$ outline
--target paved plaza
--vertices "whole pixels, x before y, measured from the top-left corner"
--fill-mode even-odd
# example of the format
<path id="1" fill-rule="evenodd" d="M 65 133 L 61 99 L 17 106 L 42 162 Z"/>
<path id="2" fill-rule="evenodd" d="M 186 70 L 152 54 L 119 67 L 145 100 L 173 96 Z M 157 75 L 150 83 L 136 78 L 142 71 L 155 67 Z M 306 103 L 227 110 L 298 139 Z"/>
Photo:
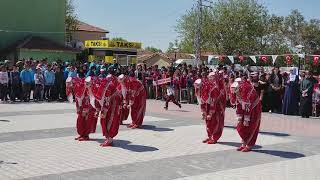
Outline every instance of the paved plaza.
<path id="1" fill-rule="evenodd" d="M 253 152 L 247 153 L 237 152 L 235 148 L 239 146 L 240 139 L 234 127 L 235 123 L 234 109 L 227 109 L 224 133 L 218 144 L 208 145 L 201 142 L 206 136 L 204 122 L 199 118 L 201 114 L 197 105 L 184 105 L 181 110 L 170 104 L 168 112 L 163 110 L 163 102 L 150 100 L 148 103 L 144 126 L 140 129 L 131 130 L 122 125 L 114 143 L 114 147 L 103 148 L 98 145 L 105 140 L 102 138 L 100 125 L 96 134 L 91 135 L 92 140 L 88 142 L 79 142 L 74 140 L 76 133 L 75 125 L 76 121 L 75 108 L 74 104 L 59 103 L 27 104 L 0 104 L 0 180 L 12 179 L 49 180 L 68 179 L 80 180 L 84 179 L 149 180 L 169 180 L 173 179 L 190 180 L 201 180 L 205 179 L 220 180 L 239 179 L 248 180 L 307 180 L 320 179 L 320 119 L 314 118 L 310 119 L 266 113 L 262 115 L 261 133 L 258 138 L 258 143 Z"/>

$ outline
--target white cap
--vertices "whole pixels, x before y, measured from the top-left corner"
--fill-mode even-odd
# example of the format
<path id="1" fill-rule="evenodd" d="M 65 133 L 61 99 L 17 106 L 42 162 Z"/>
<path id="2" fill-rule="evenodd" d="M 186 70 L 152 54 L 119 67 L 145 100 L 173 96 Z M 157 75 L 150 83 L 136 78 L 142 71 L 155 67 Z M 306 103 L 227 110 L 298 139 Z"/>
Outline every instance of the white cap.
<path id="1" fill-rule="evenodd" d="M 71 83 L 72 81 L 72 77 L 68 77 L 66 80 L 66 83 Z"/>
<path id="2" fill-rule="evenodd" d="M 92 80 L 91 76 L 88 76 L 85 80 L 86 83 L 90 83 Z"/>
<path id="3" fill-rule="evenodd" d="M 202 80 L 201 79 L 197 79 L 194 83 L 194 84 L 196 87 L 200 87 L 202 83 Z"/>
<path id="4" fill-rule="evenodd" d="M 208 77 L 215 76 L 217 74 L 214 72 L 210 72 L 208 76 Z"/>
<path id="5" fill-rule="evenodd" d="M 117 77 L 120 79 L 124 79 L 125 75 L 124 77 L 124 74 L 122 74 Z"/>
<path id="6" fill-rule="evenodd" d="M 232 83 L 230 87 L 233 88 L 235 88 L 239 86 L 239 83 L 237 82 L 233 82 L 235 83 Z"/>
<path id="7" fill-rule="evenodd" d="M 243 80 L 241 78 L 237 78 L 236 77 L 235 82 L 241 82 Z"/>

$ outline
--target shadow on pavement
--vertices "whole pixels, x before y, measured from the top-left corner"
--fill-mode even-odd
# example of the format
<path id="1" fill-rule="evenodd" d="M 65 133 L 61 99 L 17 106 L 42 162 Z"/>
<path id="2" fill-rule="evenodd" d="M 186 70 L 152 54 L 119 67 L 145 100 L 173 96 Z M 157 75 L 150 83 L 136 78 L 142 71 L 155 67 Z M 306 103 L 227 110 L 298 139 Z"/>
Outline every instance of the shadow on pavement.
<path id="1" fill-rule="evenodd" d="M 134 152 L 150 152 L 160 150 L 157 148 L 149 146 L 138 145 L 130 144 L 132 143 L 131 141 L 123 140 L 114 140 L 113 143 L 113 147 L 118 148 L 120 148 Z M 106 140 L 104 139 L 92 139 L 89 141 L 95 141 L 99 143 L 102 143 Z"/>
<path id="2" fill-rule="evenodd" d="M 235 147 L 240 147 L 241 145 L 241 143 L 233 142 L 217 142 L 217 144 L 225 145 Z M 263 147 L 259 145 L 256 145 L 252 148 L 255 149 L 260 149 Z"/>
<path id="3" fill-rule="evenodd" d="M 292 152 L 283 151 L 273 150 L 251 150 L 254 152 L 266 154 L 276 156 L 283 158 L 290 159 L 295 159 L 305 157 L 305 155 L 300 153 Z"/>
<path id="4" fill-rule="evenodd" d="M 114 147 L 116 147 L 128 150 L 134 152 L 150 152 L 160 150 L 157 148 L 149 146 L 137 145 L 131 144 L 132 142 L 125 140 L 114 140 Z"/>
<path id="5" fill-rule="evenodd" d="M 291 135 L 289 134 L 283 133 L 271 132 L 260 131 L 259 134 L 268 135 L 280 137 L 287 137 Z M 227 128 L 236 129 L 236 127 L 232 126 L 224 126 Z"/>
<path id="6" fill-rule="evenodd" d="M 0 122 L 11 122 L 8 120 L 0 120 Z"/>
<path id="7" fill-rule="evenodd" d="M 158 132 L 175 131 L 174 130 L 174 129 L 169 128 L 165 128 L 157 127 L 153 125 L 143 125 L 138 129 L 150 130 Z"/>
<path id="8" fill-rule="evenodd" d="M 183 110 L 169 110 L 167 111 L 178 112 L 189 112 L 191 111 Z"/>

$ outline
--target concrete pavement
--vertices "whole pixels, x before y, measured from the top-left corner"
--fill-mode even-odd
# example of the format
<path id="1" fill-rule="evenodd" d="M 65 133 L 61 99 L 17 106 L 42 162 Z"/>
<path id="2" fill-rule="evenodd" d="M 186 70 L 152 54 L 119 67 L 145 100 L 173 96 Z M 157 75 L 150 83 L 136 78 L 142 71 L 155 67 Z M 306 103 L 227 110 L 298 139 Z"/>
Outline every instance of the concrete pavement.
<path id="1" fill-rule="evenodd" d="M 104 140 L 99 126 L 97 133 L 92 135 L 93 140 L 88 142 L 78 142 L 73 140 L 76 135 L 75 124 L 74 104 L 57 103 L 31 104 L 0 104 L 0 179 L 101 179 L 192 179 L 301 179 L 320 179 L 320 142 L 319 138 L 320 120 L 316 119 L 301 119 L 297 117 L 269 114 L 263 114 L 262 119 L 261 132 L 258 139 L 258 143 L 253 152 L 243 153 L 235 151 L 240 139 L 233 127 L 235 123 L 234 110 L 228 109 L 226 113 L 226 127 L 219 143 L 215 145 L 207 145 L 200 142 L 205 136 L 205 129 L 204 122 L 200 120 L 200 114 L 199 107 L 195 105 L 184 105 L 181 110 L 171 104 L 168 111 L 163 110 L 164 102 L 149 100 L 147 107 L 147 112 L 144 125 L 141 129 L 132 130 L 122 126 L 112 148 L 101 148 L 98 144 Z"/>

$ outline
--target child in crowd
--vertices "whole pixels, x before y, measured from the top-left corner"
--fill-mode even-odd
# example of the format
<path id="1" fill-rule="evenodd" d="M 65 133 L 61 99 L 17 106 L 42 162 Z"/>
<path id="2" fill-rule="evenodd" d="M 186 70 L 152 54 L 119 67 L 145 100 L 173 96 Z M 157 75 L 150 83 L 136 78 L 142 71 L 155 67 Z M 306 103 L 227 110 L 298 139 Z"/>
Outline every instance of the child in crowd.
<path id="1" fill-rule="evenodd" d="M 180 108 L 181 108 L 181 104 L 179 104 L 176 100 L 174 96 L 174 90 L 172 86 L 171 87 L 170 83 L 167 83 L 166 88 L 167 90 L 166 101 L 164 109 L 167 110 L 168 110 L 168 103 L 171 101 L 175 104 Z"/>

